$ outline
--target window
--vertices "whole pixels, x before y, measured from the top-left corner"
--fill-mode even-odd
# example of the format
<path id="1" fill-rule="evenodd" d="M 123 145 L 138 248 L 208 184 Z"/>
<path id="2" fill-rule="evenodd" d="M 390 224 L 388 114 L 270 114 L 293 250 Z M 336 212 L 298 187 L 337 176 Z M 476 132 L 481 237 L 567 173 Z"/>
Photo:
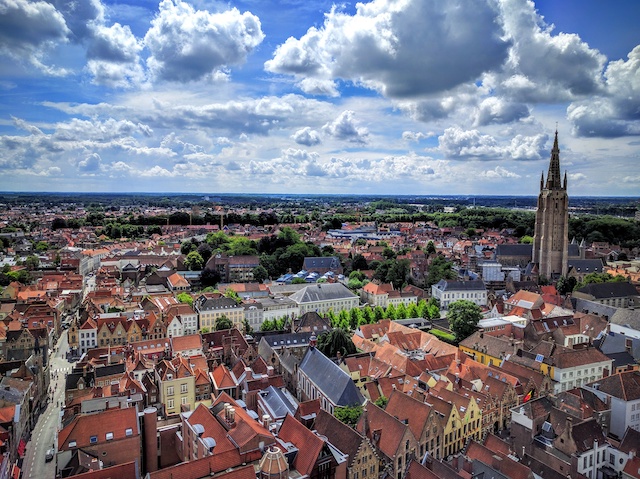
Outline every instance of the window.
<path id="1" fill-rule="evenodd" d="M 112 440 L 114 436 L 113 437 L 113 432 L 107 432 L 105 438 L 106 436 L 106 440 Z"/>
<path id="2" fill-rule="evenodd" d="M 133 435 L 133 431 L 132 428 L 127 428 L 125 431 L 125 435 L 127 436 L 131 436 Z"/>
<path id="3" fill-rule="evenodd" d="M 182 384 L 181 387 L 181 391 L 182 393 L 186 393 L 187 391 L 187 384 Z"/>
<path id="4" fill-rule="evenodd" d="M 167 404 L 168 408 L 169 409 L 173 409 L 174 407 L 174 401 L 173 399 L 169 399 Z"/>
<path id="5" fill-rule="evenodd" d="M 76 441 L 71 441 L 68 443 L 68 447 L 71 448 L 75 448 L 77 445 Z"/>
<path id="6" fill-rule="evenodd" d="M 90 437 L 90 443 L 93 444 L 97 443 L 97 436 L 95 435 L 91 436 Z"/>
<path id="7" fill-rule="evenodd" d="M 174 394 L 174 388 L 173 386 L 169 386 L 167 389 L 167 395 L 169 396 L 173 396 Z"/>
<path id="8" fill-rule="evenodd" d="M 182 397 L 181 399 L 181 403 L 182 405 L 186 405 L 187 403 L 187 399 L 186 397 Z"/>

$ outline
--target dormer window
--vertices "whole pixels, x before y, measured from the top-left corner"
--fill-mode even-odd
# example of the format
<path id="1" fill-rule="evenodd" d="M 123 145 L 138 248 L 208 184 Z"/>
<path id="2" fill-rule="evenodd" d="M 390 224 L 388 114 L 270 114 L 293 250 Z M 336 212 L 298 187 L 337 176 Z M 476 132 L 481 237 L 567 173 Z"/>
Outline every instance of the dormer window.
<path id="1" fill-rule="evenodd" d="M 75 448 L 77 445 L 76 441 L 71 441 L 68 443 L 68 447 L 71 448 Z"/>
<path id="2" fill-rule="evenodd" d="M 93 444 L 97 443 L 97 437 L 98 436 L 94 435 L 90 437 L 90 443 Z"/>
<path id="3" fill-rule="evenodd" d="M 105 437 L 107 441 L 112 440 L 113 440 L 114 434 L 113 436 L 113 432 L 107 432 Z"/>

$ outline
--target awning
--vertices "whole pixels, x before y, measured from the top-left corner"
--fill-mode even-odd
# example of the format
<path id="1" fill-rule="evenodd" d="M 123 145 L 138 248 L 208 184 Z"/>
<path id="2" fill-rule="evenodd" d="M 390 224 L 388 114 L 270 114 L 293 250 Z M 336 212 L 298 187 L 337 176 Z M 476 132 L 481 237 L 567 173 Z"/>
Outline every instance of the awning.
<path id="1" fill-rule="evenodd" d="M 23 439 L 21 439 L 19 443 L 17 451 L 19 455 L 19 456 L 23 456 L 26 448 L 26 441 Z"/>
<path id="2" fill-rule="evenodd" d="M 14 479 L 19 479 L 21 471 L 19 467 L 17 465 L 13 465 L 13 469 L 11 474 L 11 478 Z"/>

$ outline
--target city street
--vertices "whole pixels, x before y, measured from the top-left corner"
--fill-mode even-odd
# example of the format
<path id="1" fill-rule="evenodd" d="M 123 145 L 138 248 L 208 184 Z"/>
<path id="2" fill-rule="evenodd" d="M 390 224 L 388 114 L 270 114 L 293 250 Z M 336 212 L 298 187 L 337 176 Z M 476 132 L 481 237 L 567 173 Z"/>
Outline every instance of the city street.
<path id="1" fill-rule="evenodd" d="M 65 357 L 68 349 L 67 331 L 64 330 L 57 344 L 57 351 L 50 355 L 51 387 L 54 391 L 50 398 L 48 406 L 45 412 L 41 414 L 34 429 L 30 440 L 27 444 L 23 465 L 22 474 L 22 479 L 54 479 L 56 471 L 56 458 L 49 462 L 45 462 L 46 451 L 53 447 L 57 452 L 57 434 L 59 423 L 60 407 L 56 406 L 57 401 L 63 401 L 64 394 L 65 372 L 71 372 L 72 364 L 67 361 Z"/>

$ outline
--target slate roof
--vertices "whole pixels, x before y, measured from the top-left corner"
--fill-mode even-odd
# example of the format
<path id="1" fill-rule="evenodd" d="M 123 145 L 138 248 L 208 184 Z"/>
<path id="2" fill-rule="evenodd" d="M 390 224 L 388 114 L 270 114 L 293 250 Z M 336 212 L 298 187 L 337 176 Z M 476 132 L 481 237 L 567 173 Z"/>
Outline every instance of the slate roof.
<path id="1" fill-rule="evenodd" d="M 297 408 L 295 404 L 293 404 L 281 389 L 274 387 L 270 385 L 259 393 L 263 402 L 266 403 L 273 416 L 272 419 L 284 418 L 288 414 L 294 415 Z"/>
<path id="2" fill-rule="evenodd" d="M 108 365 L 100 367 L 96 367 L 94 371 L 95 377 L 99 378 L 119 374 L 123 374 L 125 371 L 125 364 L 123 363 Z"/>
<path id="3" fill-rule="evenodd" d="M 464 281 L 454 281 L 446 280 L 442 279 L 437 283 L 436 288 L 442 291 L 486 291 L 486 286 L 482 280 Z"/>
<path id="4" fill-rule="evenodd" d="M 291 295 L 290 298 L 299 304 L 304 303 L 324 301 L 345 299 L 357 297 L 346 287 L 340 283 L 315 283 L 317 284 L 310 285 Z"/>
<path id="5" fill-rule="evenodd" d="M 568 270 L 575 268 L 576 271 L 580 273 L 602 273 L 604 269 L 604 266 L 601 259 L 572 259 L 568 258 Z"/>
<path id="6" fill-rule="evenodd" d="M 600 316 L 606 316 L 611 318 L 615 312 L 616 314 L 617 308 L 611 306 L 581 298 L 576 298 L 575 296 L 571 298 L 572 307 L 576 311 L 585 311 L 589 313 L 596 314 Z"/>
<path id="7" fill-rule="evenodd" d="M 533 248 L 533 244 L 500 244 L 496 246 L 496 257 L 503 256 L 526 256 L 530 258 L 532 257 Z"/>
<path id="8" fill-rule="evenodd" d="M 316 348 L 309 348 L 300 363 L 299 368 L 323 393 L 327 397 L 336 405 L 340 406 L 357 405 L 363 404 L 364 400 L 360 392 L 351 379 L 350 375 L 343 370 Z"/>
<path id="9" fill-rule="evenodd" d="M 605 283 L 591 283 L 577 290 L 578 292 L 590 295 L 596 299 L 619 298 L 633 296 L 638 296 L 638 292 L 632 284 L 628 282 L 609 282 Z"/>
<path id="10" fill-rule="evenodd" d="M 640 331 L 640 310 L 635 310 L 625 309 L 619 308 L 610 318 L 610 323 L 635 329 Z"/>
<path id="11" fill-rule="evenodd" d="M 305 270 L 321 269 L 336 270 L 341 268 L 340 260 L 336 257 L 304 257 L 303 268 Z"/>

